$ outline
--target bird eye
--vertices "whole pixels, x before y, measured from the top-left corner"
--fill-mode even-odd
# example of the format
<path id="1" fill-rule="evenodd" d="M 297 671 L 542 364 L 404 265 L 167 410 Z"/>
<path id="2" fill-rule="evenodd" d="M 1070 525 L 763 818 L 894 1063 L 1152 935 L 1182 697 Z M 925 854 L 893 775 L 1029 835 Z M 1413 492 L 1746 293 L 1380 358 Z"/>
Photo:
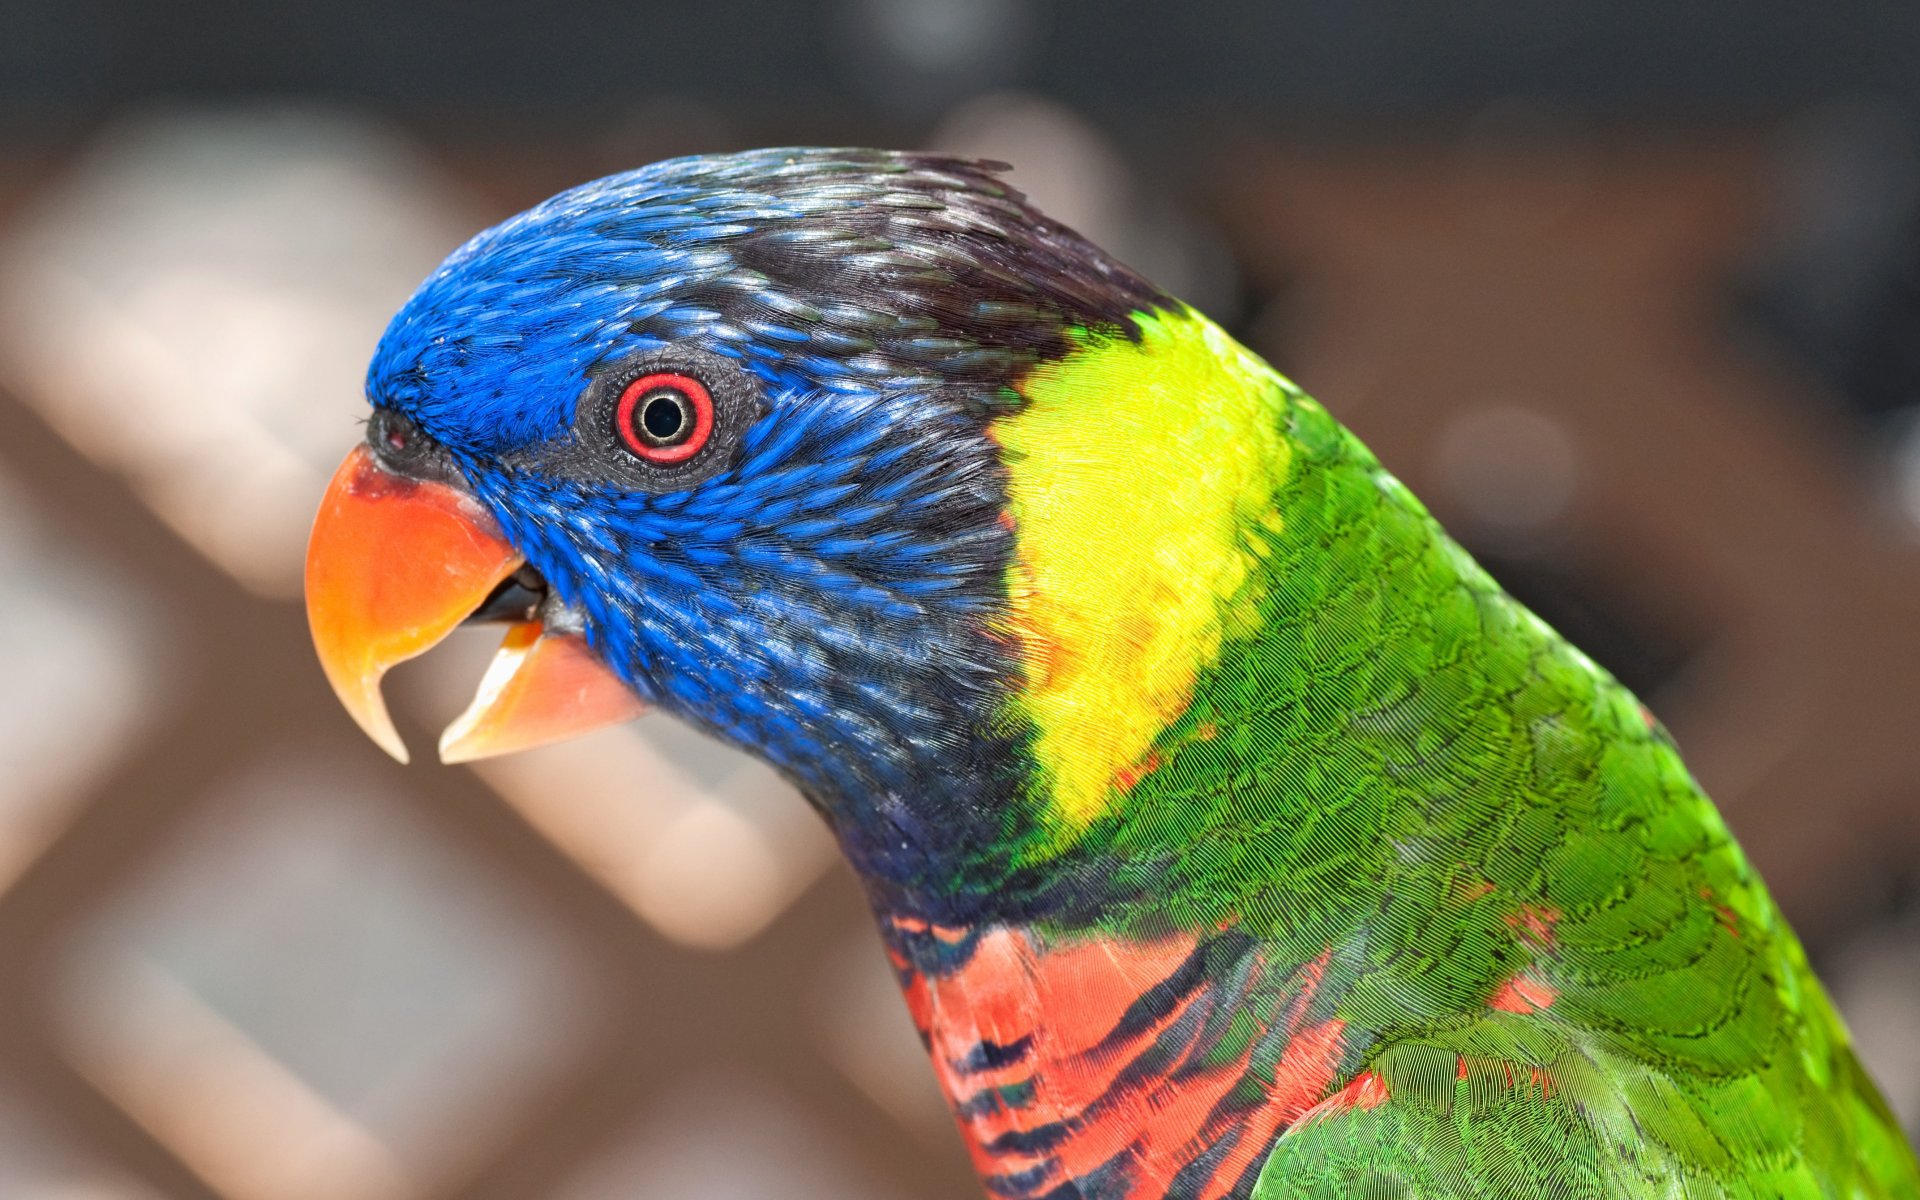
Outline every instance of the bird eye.
<path id="1" fill-rule="evenodd" d="M 689 489 L 732 469 L 737 464 L 747 432 L 764 412 L 763 383 L 740 362 L 693 345 L 652 346 L 590 367 L 567 435 L 528 449 L 526 462 L 583 479 L 593 479 L 635 492 L 675 492 Z"/>
<path id="2" fill-rule="evenodd" d="M 714 429 L 714 406 L 709 390 L 699 381 L 684 374 L 665 372 L 645 375 L 633 380 L 623 390 L 615 410 L 616 430 L 627 449 L 648 462 L 671 466 L 689 460 L 706 445 Z"/>

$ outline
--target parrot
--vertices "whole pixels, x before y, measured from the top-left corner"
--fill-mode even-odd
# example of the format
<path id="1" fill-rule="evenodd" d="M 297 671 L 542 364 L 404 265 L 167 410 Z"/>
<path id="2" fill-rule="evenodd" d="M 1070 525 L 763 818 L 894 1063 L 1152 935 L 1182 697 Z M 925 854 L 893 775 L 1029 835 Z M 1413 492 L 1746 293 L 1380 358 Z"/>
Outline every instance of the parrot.
<path id="1" fill-rule="evenodd" d="M 1920 1168 L 1792 930 L 1660 722 L 1611 675 L 1507 594 L 1329 411 L 1211 321 L 1031 205 L 999 163 L 900 150 L 788 148 L 676 158 L 572 188 L 478 235 L 446 259 L 391 320 L 368 367 L 366 433 L 329 482 L 308 543 L 305 600 L 318 659 L 341 702 L 374 742 L 407 758 L 380 691 L 382 674 L 472 621 L 504 623 L 504 643 L 438 748 L 447 763 L 516 752 L 659 709 L 772 765 L 819 812 L 864 889 L 885 951 L 984 1190 L 1000 1200 L 1474 1200 L 1608 1198 L 1920 1200 Z"/>

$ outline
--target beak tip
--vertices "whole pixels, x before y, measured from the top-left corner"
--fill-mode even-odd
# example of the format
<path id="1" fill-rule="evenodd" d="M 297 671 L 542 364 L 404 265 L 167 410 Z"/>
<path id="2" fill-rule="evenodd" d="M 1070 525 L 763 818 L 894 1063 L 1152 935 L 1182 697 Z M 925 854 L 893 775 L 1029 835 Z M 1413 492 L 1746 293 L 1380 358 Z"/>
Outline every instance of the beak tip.
<path id="1" fill-rule="evenodd" d="M 338 693 L 340 700 L 360 730 L 381 749 L 402 765 L 410 763 L 410 754 L 389 713 L 375 683 L 374 689 L 365 696 L 349 696 L 343 691 Z"/>
<path id="2" fill-rule="evenodd" d="M 410 754 L 403 742 L 396 733 L 389 737 L 374 736 L 375 742 L 399 764 L 407 766 L 410 762 Z"/>
<path id="3" fill-rule="evenodd" d="M 486 757 L 485 753 L 475 753 L 473 747 L 462 744 L 462 739 L 455 736 L 455 728 L 449 727 L 439 741 L 438 752 L 439 761 L 445 765 L 460 765 Z"/>

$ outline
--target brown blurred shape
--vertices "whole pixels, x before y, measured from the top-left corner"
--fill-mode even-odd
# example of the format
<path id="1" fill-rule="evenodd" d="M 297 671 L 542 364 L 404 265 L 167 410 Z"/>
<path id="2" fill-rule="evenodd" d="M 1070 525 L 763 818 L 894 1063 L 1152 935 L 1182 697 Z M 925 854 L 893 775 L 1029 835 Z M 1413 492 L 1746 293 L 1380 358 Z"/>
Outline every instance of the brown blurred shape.
<path id="1" fill-rule="evenodd" d="M 129 1181 L 125 1196 L 434 1200 L 677 1194 L 724 1200 L 784 1184 L 795 1200 L 977 1196 L 850 880 L 810 815 L 765 769 L 656 719 L 477 771 L 391 765 L 347 724 L 313 664 L 282 560 L 300 530 L 262 510 L 257 545 L 207 535 L 188 509 L 156 505 L 156 472 L 222 470 L 217 447 L 155 465 L 54 432 L 117 411 L 114 392 L 30 389 L 112 370 L 105 362 L 0 379 L 0 473 L 51 535 L 36 544 L 110 577 L 165 636 L 105 614 L 99 637 L 165 640 L 167 669 L 147 684 L 139 720 L 103 733 L 56 808 L 65 833 L 36 835 L 21 877 L 0 899 L 0 1093 L 26 1105 L 82 1176 Z M 1347 420 L 1470 544 L 1505 564 L 1591 580 L 1674 653 L 1654 703 L 1794 916 L 1824 945 L 1869 922 L 1888 878 L 1920 853 L 1920 746 L 1909 734 L 1920 664 L 1915 533 L 1876 499 L 1810 382 L 1728 333 L 1723 282 L 1755 235 L 1765 191 L 1761 133 L 1656 144 L 1586 135 L 1512 136 L 1508 113 L 1468 136 L 1310 153 L 1261 140 L 1214 155 L 1194 188 L 1213 201 L 1241 276 L 1270 299 L 1251 325 L 1255 346 Z M 607 165 L 593 151 L 511 144 L 398 168 L 398 178 L 458 179 L 413 228 L 470 208 L 506 211 Z M 425 746 L 477 680 L 485 638 L 399 673 L 393 693 L 410 741 Z M 0 195 L 0 238 L 71 178 L 44 161 L 24 164 L 36 187 Z M 411 1118 L 371 1101 L 384 1070 L 422 1052 Z M 280 427 L 263 404 L 247 437 L 287 437 L 289 456 L 324 471 L 307 423 Z M 469 1004 L 485 1018 L 455 1068 L 427 1053 Z M 266 846 L 318 882 L 277 902 L 278 873 L 247 875 Z M 1069 130 L 1091 162 L 1121 163 L 1087 126 L 1039 107 L 1043 127 Z M 971 112 L 967 147 L 1022 119 L 1023 101 Z M 1198 242 L 1156 248 L 1146 228 L 1140 251 L 1199 264 Z M 338 319 L 378 327 L 365 287 Z M 1899 1036 L 1899 1016 L 1867 991 L 1882 1037 Z M 340 396 L 339 449 L 353 438 L 354 396 Z M 1907 979 L 1878 955 L 1860 979 Z M 370 1060 L 326 1049 L 344 1036 Z"/>

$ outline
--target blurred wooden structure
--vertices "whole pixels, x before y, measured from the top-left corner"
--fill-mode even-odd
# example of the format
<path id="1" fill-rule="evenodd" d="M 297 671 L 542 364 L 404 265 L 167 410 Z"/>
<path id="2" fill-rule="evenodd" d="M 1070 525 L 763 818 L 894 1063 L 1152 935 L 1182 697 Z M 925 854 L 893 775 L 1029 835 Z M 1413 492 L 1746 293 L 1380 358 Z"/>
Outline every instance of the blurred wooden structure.
<path id="1" fill-rule="evenodd" d="M 298 604 L 257 596 L 188 548 L 121 479 L 70 446 L 17 391 L 0 395 L 0 474 L 24 493 L 58 545 L 103 564 L 176 635 L 138 736 L 97 750 L 105 773 L 67 804 L 65 822 L 0 898 L 0 1097 L 25 1104 L 41 1132 L 106 1181 L 100 1194 L 205 1199 L 510 1200 L 660 1194 L 618 1179 L 677 1179 L 686 1196 L 745 1196 L 753 1159 L 779 1164 L 795 1195 L 952 1198 L 977 1194 L 887 986 L 857 890 L 839 867 L 781 901 L 769 924 L 725 949 L 691 948 L 566 849 L 572 844 L 471 772 L 389 763 L 347 724 L 312 663 Z M 1264 143 L 1238 146 L 1196 185 L 1193 204 L 1216 220 L 1257 303 L 1244 324 L 1248 339 L 1343 418 L 1515 587 L 1637 684 L 1671 726 L 1791 913 L 1826 948 L 1877 918 L 1920 856 L 1920 538 L 1887 503 L 1815 387 L 1731 322 L 1727 291 L 1761 226 L 1764 189 L 1758 139 L 1652 145 L 1598 141 L 1525 154 L 1409 144 L 1315 154 Z M 258 981 L 314 970 L 309 954 L 387 929 L 379 913 L 323 936 L 299 929 L 222 963 L 285 1004 L 215 994 L 206 1021 L 107 1004 L 98 1024 L 87 988 L 119 986 L 73 966 L 93 953 L 234 956 L 233 946 L 191 947 L 195 920 L 152 926 L 155 945 L 120 942 L 179 882 L 182 839 L 228 835 L 261 803 L 316 803 L 291 785 L 235 785 L 244 768 L 279 762 L 317 789 L 351 787 L 369 822 L 368 879 L 423 864 L 524 918 L 525 930 L 472 941 L 474 984 L 555 997 L 551 1009 L 502 1009 L 492 1040 L 545 1047 L 442 1096 L 428 1080 L 407 1085 L 473 1120 L 421 1134 L 301 1057 L 305 1029 L 428 1029 L 485 997 L 472 990 L 395 1026 L 412 979 L 319 977 L 306 1005 Z M 572 180 L 575 163 L 516 172 L 511 148 L 453 166 L 504 214 Z M 234 1101 L 175 1113 L 153 1096 L 183 1096 L 198 1063 Z M 316 882 L 319 928 L 343 912 L 361 880 Z M 466 945 L 456 917 L 418 917 L 422 945 Z M 716 1153 L 648 1174 L 706 1131 Z M 252 905 L 244 870 L 224 904 Z M 429 743 L 415 704 L 409 740 Z"/>

